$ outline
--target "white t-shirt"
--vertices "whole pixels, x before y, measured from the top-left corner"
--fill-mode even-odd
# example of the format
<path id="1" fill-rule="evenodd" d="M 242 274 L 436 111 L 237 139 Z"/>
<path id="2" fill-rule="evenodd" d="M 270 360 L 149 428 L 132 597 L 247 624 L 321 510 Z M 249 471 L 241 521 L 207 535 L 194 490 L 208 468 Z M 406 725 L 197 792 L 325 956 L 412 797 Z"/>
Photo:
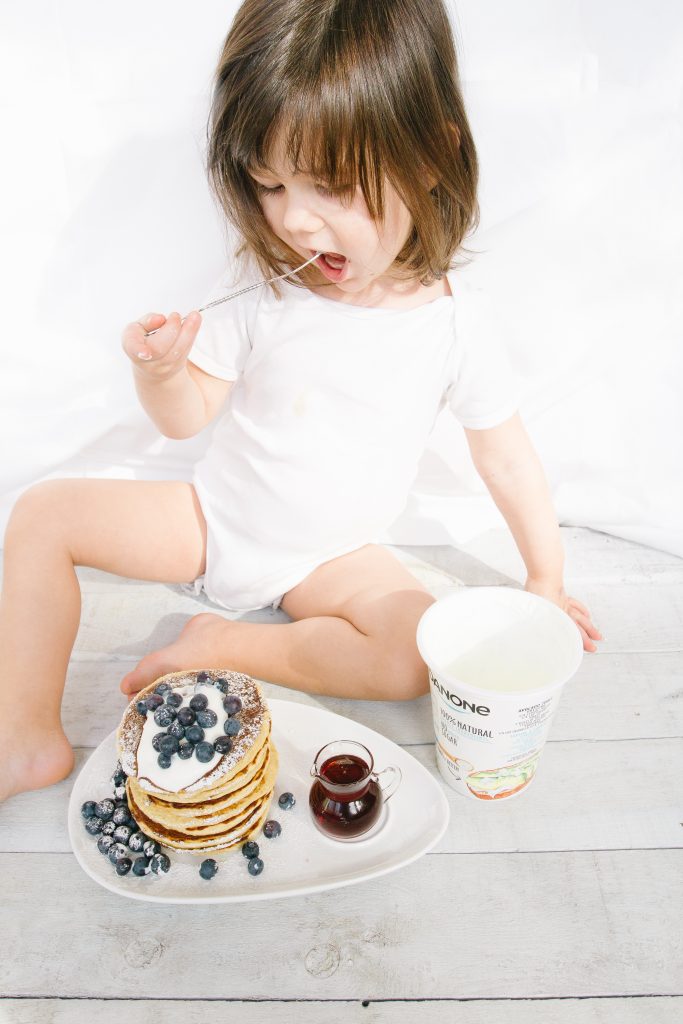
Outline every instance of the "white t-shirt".
<path id="1" fill-rule="evenodd" d="M 231 610 L 248 610 L 278 604 L 282 596 L 324 562 L 376 540 L 402 512 L 431 428 L 446 403 L 465 428 L 490 428 L 513 415 L 517 408 L 516 389 L 504 352 L 493 338 L 485 297 L 450 274 L 451 295 L 410 310 L 354 307 L 281 281 L 284 298 L 277 300 L 267 285 L 206 312 L 189 359 L 209 374 L 235 383 L 193 480 L 208 526 L 206 573 L 201 583 L 211 599 Z M 225 283 L 210 296 L 227 294 Z"/>

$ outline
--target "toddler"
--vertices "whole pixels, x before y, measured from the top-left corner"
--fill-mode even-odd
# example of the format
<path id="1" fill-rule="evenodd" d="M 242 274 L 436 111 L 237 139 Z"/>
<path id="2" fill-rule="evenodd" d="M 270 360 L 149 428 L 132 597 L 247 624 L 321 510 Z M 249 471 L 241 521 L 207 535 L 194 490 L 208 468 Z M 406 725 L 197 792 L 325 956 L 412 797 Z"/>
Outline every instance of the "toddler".
<path id="1" fill-rule="evenodd" d="M 142 407 L 167 438 L 188 438 L 217 420 L 207 453 L 196 466 L 193 481 L 51 480 L 27 489 L 13 509 L 6 536 L 0 631 L 3 683 L 0 699 L 0 798 L 56 782 L 72 771 L 73 754 L 60 722 L 61 695 L 81 610 L 76 565 L 140 579 L 193 584 L 219 606 L 237 611 L 280 605 L 292 622 L 258 625 L 206 612 L 191 619 L 173 644 L 144 658 L 120 683 L 130 696 L 166 671 L 220 665 L 301 690 L 353 698 L 403 700 L 426 693 L 429 679 L 415 643 L 417 621 L 434 599 L 400 562 L 376 542 L 404 506 L 438 411 L 448 406 L 464 427 L 473 462 L 506 520 L 527 568 L 526 589 L 553 601 L 573 618 L 589 651 L 600 636 L 584 606 L 564 593 L 561 538 L 543 471 L 521 423 L 504 358 L 482 336 L 483 302 L 460 281 L 453 259 L 477 219 L 477 158 L 460 91 L 452 34 L 442 0 L 245 0 L 227 36 L 217 70 L 209 123 L 208 174 L 214 191 L 239 238 L 235 286 L 288 273 L 320 254 L 298 274 L 248 292 L 205 316 L 150 313 L 127 327 L 122 338 Z"/>

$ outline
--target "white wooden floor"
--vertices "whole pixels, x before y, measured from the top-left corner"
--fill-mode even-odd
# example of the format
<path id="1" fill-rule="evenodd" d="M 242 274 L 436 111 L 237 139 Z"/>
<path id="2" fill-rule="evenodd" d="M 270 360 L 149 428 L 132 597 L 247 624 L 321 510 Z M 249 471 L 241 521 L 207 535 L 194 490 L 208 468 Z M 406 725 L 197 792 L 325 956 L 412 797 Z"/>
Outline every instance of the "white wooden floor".
<path id="1" fill-rule="evenodd" d="M 230 906 L 160 906 L 116 897 L 87 878 L 71 854 L 66 829 L 67 800 L 78 769 L 118 721 L 125 702 L 117 687 L 120 676 L 143 654 L 170 640 L 187 617 L 205 605 L 163 585 L 130 582 L 85 570 L 83 618 L 63 703 L 65 728 L 78 753 L 73 776 L 52 789 L 16 797 L 0 808 L 0 1022 L 16 1024 L 142 1024 L 205 1024 L 210 1020 L 237 1020 L 242 1024 L 352 1024 L 594 1024 L 672 1024 L 683 1019 L 682 896 L 683 560 L 586 530 L 564 529 L 568 590 L 588 605 L 606 638 L 598 655 L 587 655 L 563 699 L 535 781 L 527 794 L 500 807 L 470 803 L 448 790 L 451 825 L 437 849 L 403 870 L 364 884 L 313 896 Z M 495 534 L 466 553 L 443 547 L 396 550 L 437 595 L 457 580 L 471 585 L 509 584 L 517 566 L 508 538 Z M 327 707 L 385 733 L 435 773 L 429 698 L 403 705 L 327 700 L 267 686 L 266 693 Z M 284 616 L 261 613 L 250 617 L 284 621 Z"/>

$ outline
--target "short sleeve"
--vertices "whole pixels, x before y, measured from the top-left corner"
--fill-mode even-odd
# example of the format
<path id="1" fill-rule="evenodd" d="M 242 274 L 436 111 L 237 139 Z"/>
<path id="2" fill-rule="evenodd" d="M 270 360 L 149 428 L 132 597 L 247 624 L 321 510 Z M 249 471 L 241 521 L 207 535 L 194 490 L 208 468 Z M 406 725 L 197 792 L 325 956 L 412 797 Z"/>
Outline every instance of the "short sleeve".
<path id="1" fill-rule="evenodd" d="M 470 285 L 464 286 L 459 282 L 454 290 L 455 306 L 455 336 L 446 395 L 447 405 L 464 428 L 472 429 L 487 429 L 502 423 L 517 411 L 519 402 L 518 383 L 512 370 L 502 337 L 502 327 L 485 294 Z"/>
<path id="2" fill-rule="evenodd" d="M 188 357 L 191 362 L 212 376 L 228 381 L 235 381 L 242 372 L 251 351 L 251 340 L 253 336 L 253 323 L 259 296 L 259 288 L 202 312 L 202 323 L 193 346 Z M 224 273 L 201 303 L 202 306 L 256 282 L 258 278 L 247 279 L 243 275 L 236 279 L 228 273 Z"/>

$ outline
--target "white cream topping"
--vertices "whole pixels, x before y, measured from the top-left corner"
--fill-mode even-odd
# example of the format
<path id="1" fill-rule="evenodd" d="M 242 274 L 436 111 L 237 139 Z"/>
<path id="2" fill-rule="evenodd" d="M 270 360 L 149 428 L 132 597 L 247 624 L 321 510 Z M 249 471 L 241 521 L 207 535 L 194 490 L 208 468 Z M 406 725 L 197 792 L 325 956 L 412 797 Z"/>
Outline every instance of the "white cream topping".
<path id="1" fill-rule="evenodd" d="M 222 755 L 216 752 L 209 762 L 200 762 L 194 754 L 185 761 L 176 754 L 172 755 L 170 768 L 163 769 L 158 763 L 159 752 L 154 749 L 152 743 L 155 734 L 167 731 L 154 721 L 154 712 L 149 712 L 145 721 L 137 751 L 137 774 L 139 779 L 147 778 L 155 787 L 172 792 L 178 792 L 205 776 L 218 762 Z M 189 706 L 189 700 L 196 693 L 206 695 L 208 702 L 207 709 L 213 710 L 217 716 L 216 726 L 204 729 L 206 741 L 212 744 L 217 737 L 224 734 L 224 723 L 228 716 L 223 706 L 224 694 L 213 685 L 188 683 L 174 688 L 174 692 L 180 693 L 183 697 L 182 707 Z"/>

